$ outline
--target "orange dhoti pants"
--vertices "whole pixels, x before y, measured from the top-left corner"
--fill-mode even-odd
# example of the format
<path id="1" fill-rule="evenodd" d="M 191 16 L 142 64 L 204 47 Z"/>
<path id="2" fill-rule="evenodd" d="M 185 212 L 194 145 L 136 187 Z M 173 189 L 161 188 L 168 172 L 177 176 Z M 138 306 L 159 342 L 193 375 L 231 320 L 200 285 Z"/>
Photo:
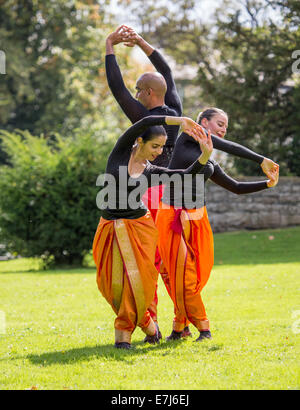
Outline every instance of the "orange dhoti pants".
<path id="1" fill-rule="evenodd" d="M 115 323 L 116 342 L 130 342 L 132 333 L 138 325 L 148 334 L 155 334 L 155 325 L 149 313 L 148 308 L 154 298 L 158 276 L 158 272 L 154 265 L 158 234 L 150 212 L 138 219 L 128 219 L 106 220 L 101 218 L 93 241 L 93 255 L 97 270 L 97 282 L 99 290 L 107 301 L 112 307 L 117 316 Z"/>
<path id="2" fill-rule="evenodd" d="M 214 251 L 213 236 L 208 217 L 206 207 L 200 209 L 186 210 L 176 210 L 174 207 L 161 203 L 156 220 L 159 236 L 158 245 L 160 254 L 167 271 L 169 280 L 170 294 L 175 307 L 175 316 L 173 324 L 173 330 L 178 331 L 182 331 L 190 322 L 200 331 L 209 329 L 209 323 L 201 296 L 201 292 L 208 280 L 213 266 L 214 258 Z"/>
<path id="3" fill-rule="evenodd" d="M 154 222 L 155 222 L 157 213 L 159 208 L 161 199 L 163 195 L 164 189 L 163 184 L 158 186 L 153 186 L 149 188 L 143 196 L 142 199 L 144 203 L 150 212 Z M 157 314 L 158 297 L 157 294 L 157 285 L 156 287 L 155 296 L 150 306 L 149 307 L 149 311 L 152 318 L 156 323 L 158 319 Z M 161 269 L 161 258 L 157 247 L 155 257 L 155 267 L 159 273 Z"/>

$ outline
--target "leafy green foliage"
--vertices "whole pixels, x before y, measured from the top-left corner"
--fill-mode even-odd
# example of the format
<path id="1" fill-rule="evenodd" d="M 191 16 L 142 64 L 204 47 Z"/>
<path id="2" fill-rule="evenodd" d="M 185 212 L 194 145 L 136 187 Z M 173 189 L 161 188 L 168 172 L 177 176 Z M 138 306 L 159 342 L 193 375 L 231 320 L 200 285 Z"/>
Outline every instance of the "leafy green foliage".
<path id="1" fill-rule="evenodd" d="M 0 164 L 7 164 L 0 167 L 0 244 L 6 244 L 7 250 L 27 256 L 43 256 L 48 260 L 54 257 L 55 262 L 75 262 L 81 260 L 85 252 L 90 250 L 99 215 L 96 205 L 96 178 L 104 169 L 107 157 L 115 139 L 130 123 L 120 109 L 108 89 L 104 65 L 106 36 L 116 28 L 109 5 L 109 0 L 68 1 L 54 0 L 46 2 L 39 0 L 0 0 L 0 49 L 6 53 L 6 75 L 0 76 Z M 132 90 L 140 69 L 129 57 L 131 50 L 120 45 L 117 50 L 126 85 Z"/>
<path id="2" fill-rule="evenodd" d="M 281 175 L 291 174 L 300 175 L 300 168 L 297 164 L 297 152 L 300 138 L 297 115 L 299 111 L 299 83 L 296 78 L 300 75 L 292 72 L 293 60 L 291 54 L 300 47 L 300 3 L 296 0 L 269 1 L 265 0 L 245 0 L 238 2 L 223 0 L 211 19 L 207 21 L 205 13 L 199 14 L 199 3 L 192 0 L 181 0 L 177 3 L 165 1 L 164 6 L 169 4 L 170 9 L 166 16 L 163 9 L 152 2 L 148 6 L 144 0 L 119 1 L 123 4 L 128 3 L 130 8 L 140 11 L 138 23 L 148 41 L 162 48 L 180 64 L 197 67 L 198 72 L 194 78 L 184 81 L 188 94 L 183 101 L 185 114 L 196 116 L 207 105 L 219 106 L 229 114 L 230 124 L 228 131 L 228 138 L 241 143 L 268 157 L 279 162 Z M 256 175 L 257 170 L 256 164 L 235 159 L 235 166 L 238 173 Z M 187 85 L 191 89 L 196 89 L 197 93 L 189 91 Z"/>
<path id="3" fill-rule="evenodd" d="M 292 141 L 298 136 L 294 134 L 293 117 L 295 110 L 299 110 L 296 105 L 295 96 L 297 89 L 296 83 L 291 82 L 293 77 L 292 68 L 292 54 L 300 40 L 300 29 L 294 30 L 291 23 L 286 14 L 282 14 L 282 21 L 276 23 L 259 17 L 263 2 L 251 2 L 252 6 L 247 8 L 248 19 L 242 16 L 239 10 L 218 21 L 218 34 L 214 41 L 214 47 L 221 51 L 216 62 L 223 67 L 221 71 L 214 70 L 212 79 L 203 83 L 203 88 L 208 94 L 213 96 L 215 104 L 222 107 L 230 116 L 234 115 L 229 135 L 231 139 L 241 142 L 261 153 L 272 158 L 280 163 L 281 174 L 287 174 L 291 171 L 288 165 Z M 240 173 L 255 174 L 255 168 L 253 164 L 238 160 L 235 165 Z M 199 67 L 199 79 L 208 75 L 205 67 Z M 294 172 L 300 176 L 300 168 Z"/>
<path id="4" fill-rule="evenodd" d="M 5 243 L 8 249 L 25 256 L 43 256 L 47 261 L 53 256 L 56 263 L 81 263 L 83 257 L 91 249 L 93 237 L 100 215 L 95 203 L 97 191 L 96 183 L 97 175 L 105 171 L 106 159 L 111 149 L 113 141 L 110 135 L 106 135 L 100 140 L 89 134 L 83 135 L 78 134 L 66 139 L 56 136 L 56 140 L 50 143 L 46 138 L 33 137 L 29 132 L 10 133 L 3 132 L 5 150 L 9 157 L 10 165 L 3 165 L 0 169 L 0 189 L 1 193 L 0 202 L 0 243 Z"/>
<path id="5" fill-rule="evenodd" d="M 1 0 L 0 27 L 0 49 L 6 53 L 6 74 L 0 77 L 0 128 L 11 132 L 16 129 L 27 130 L 34 135 L 52 136 L 57 132 L 66 137 L 72 135 L 76 129 L 86 132 L 102 133 L 104 117 L 110 116 L 110 122 L 116 123 L 114 112 L 115 106 L 108 90 L 104 67 L 104 52 L 105 36 L 112 30 L 104 12 L 103 1 L 90 0 L 86 2 L 72 0 L 68 1 L 56 0 L 49 2 L 38 0 Z M 5 155 L 0 149 L 0 163 L 5 162 Z"/>
<path id="6" fill-rule="evenodd" d="M 103 90 L 104 76 L 99 68 L 102 59 L 97 47 L 103 38 L 107 26 L 103 22 L 103 14 L 98 13 L 99 7 L 96 1 L 89 1 L 86 5 L 79 1 L 67 1 L 57 0 L 46 3 L 38 0 L 8 0 L 1 5 L 0 23 L 1 27 L 1 47 L 6 52 L 7 72 L 5 79 L 1 84 L 1 123 L 6 129 L 11 130 L 15 128 L 26 129 L 37 134 L 57 131 L 64 134 L 79 126 L 86 116 L 94 116 L 99 107 Z"/>

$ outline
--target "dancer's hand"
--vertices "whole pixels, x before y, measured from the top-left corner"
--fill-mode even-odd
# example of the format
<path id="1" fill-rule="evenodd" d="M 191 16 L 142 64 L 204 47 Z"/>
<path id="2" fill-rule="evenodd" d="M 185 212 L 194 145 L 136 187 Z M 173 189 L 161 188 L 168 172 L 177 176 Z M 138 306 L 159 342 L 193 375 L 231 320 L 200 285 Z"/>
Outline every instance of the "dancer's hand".
<path id="1" fill-rule="evenodd" d="M 206 164 L 211 155 L 213 151 L 213 145 L 211 137 L 211 133 L 209 130 L 207 136 L 202 126 L 195 122 L 191 119 L 183 116 L 183 120 L 182 127 L 183 131 L 191 136 L 199 143 L 202 154 L 199 158 L 200 164 Z"/>
<path id="2" fill-rule="evenodd" d="M 279 173 L 279 165 L 270 159 L 266 158 L 264 158 L 263 163 L 262 161 L 261 167 L 264 173 L 271 179 L 275 171 L 278 170 Z"/>
<path id="3" fill-rule="evenodd" d="M 201 125 L 191 119 L 187 117 L 181 117 L 181 121 L 180 124 L 182 128 L 182 131 L 191 136 L 198 142 L 199 142 L 199 138 L 206 138 L 206 135 Z"/>
<path id="4" fill-rule="evenodd" d="M 205 165 L 209 159 L 213 151 L 213 145 L 211 137 L 211 133 L 209 130 L 207 136 L 206 134 L 203 130 L 204 137 L 199 138 L 198 141 L 202 152 L 198 160 L 203 165 Z"/>
<path id="5" fill-rule="evenodd" d="M 208 160 L 213 150 L 213 146 L 210 131 L 207 136 L 202 126 L 198 124 L 198 123 L 187 117 L 180 117 L 166 116 L 165 120 L 167 125 L 181 125 L 182 131 L 186 133 L 192 137 L 200 144 L 200 148 L 202 152 L 201 156 L 199 158 L 200 164 L 205 164 Z"/>
<path id="6" fill-rule="evenodd" d="M 140 48 L 148 57 L 154 52 L 155 48 L 150 44 L 146 41 L 145 41 L 143 37 L 137 33 L 134 29 L 128 26 L 123 25 L 124 29 L 126 32 L 128 37 L 124 42 L 123 40 L 124 45 L 128 47 L 133 47 L 136 45 L 140 47 Z"/>
<path id="7" fill-rule="evenodd" d="M 107 37 L 106 42 L 106 43 L 111 45 L 113 46 L 118 44 L 121 43 L 130 41 L 133 35 L 131 31 L 127 28 L 129 27 L 125 25 L 121 25 L 113 32 Z"/>
<path id="8" fill-rule="evenodd" d="M 267 183 L 267 185 L 269 188 L 274 187 L 277 185 L 279 178 L 279 165 L 278 167 L 270 171 L 269 172 L 269 179 Z"/>
<path id="9" fill-rule="evenodd" d="M 128 37 L 126 40 L 127 41 L 123 41 L 124 45 L 128 47 L 134 47 L 135 45 L 139 45 L 143 40 L 143 38 L 132 28 L 128 26 L 125 26 L 125 27 Z"/>

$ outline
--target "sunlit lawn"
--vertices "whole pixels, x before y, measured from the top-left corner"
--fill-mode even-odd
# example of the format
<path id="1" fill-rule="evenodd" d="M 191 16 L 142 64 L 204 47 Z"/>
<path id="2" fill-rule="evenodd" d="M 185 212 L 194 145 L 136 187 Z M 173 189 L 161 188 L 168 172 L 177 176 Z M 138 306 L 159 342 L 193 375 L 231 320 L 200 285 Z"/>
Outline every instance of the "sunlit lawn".
<path id="1" fill-rule="evenodd" d="M 97 291 L 94 268 L 41 271 L 37 260 L 22 259 L 0 263 L 0 318 L 5 316 L 6 322 L 0 325 L 0 389 L 211 389 L 299 389 L 300 287 L 300 227 L 283 230 L 241 232 L 215 235 L 215 265 L 210 279 L 203 293 L 203 297 L 211 324 L 213 339 L 199 344 L 194 342 L 198 334 L 193 327 L 193 337 L 188 340 L 171 343 L 164 341 L 158 346 L 149 346 L 142 342 L 144 336 L 138 328 L 133 337 L 134 351 L 120 351 L 113 348 L 114 338 L 114 315 L 110 307 Z M 164 338 L 170 333 L 172 325 L 172 304 L 160 279 L 159 284 L 159 322 Z"/>

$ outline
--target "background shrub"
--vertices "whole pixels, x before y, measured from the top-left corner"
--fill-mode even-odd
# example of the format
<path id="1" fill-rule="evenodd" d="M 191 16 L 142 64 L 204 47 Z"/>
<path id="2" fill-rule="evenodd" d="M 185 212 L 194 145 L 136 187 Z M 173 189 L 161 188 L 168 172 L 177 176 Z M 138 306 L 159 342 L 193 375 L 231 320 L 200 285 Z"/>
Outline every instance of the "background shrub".
<path id="1" fill-rule="evenodd" d="M 0 243 L 4 243 L 9 251 L 17 252 L 23 256 L 42 256 L 48 261 L 54 258 L 55 263 L 63 263 L 74 264 L 81 263 L 86 253 L 91 250 L 93 237 L 100 215 L 99 211 L 96 206 L 96 196 L 99 189 L 96 185 L 97 176 L 105 170 L 107 156 L 111 149 L 112 143 L 112 138 L 106 135 L 102 140 L 91 135 L 76 135 L 71 138 L 64 139 L 58 136 L 50 144 L 48 139 L 33 136 L 27 132 L 10 133 L 2 131 L 3 147 L 9 158 L 9 165 L 0 167 Z"/>

